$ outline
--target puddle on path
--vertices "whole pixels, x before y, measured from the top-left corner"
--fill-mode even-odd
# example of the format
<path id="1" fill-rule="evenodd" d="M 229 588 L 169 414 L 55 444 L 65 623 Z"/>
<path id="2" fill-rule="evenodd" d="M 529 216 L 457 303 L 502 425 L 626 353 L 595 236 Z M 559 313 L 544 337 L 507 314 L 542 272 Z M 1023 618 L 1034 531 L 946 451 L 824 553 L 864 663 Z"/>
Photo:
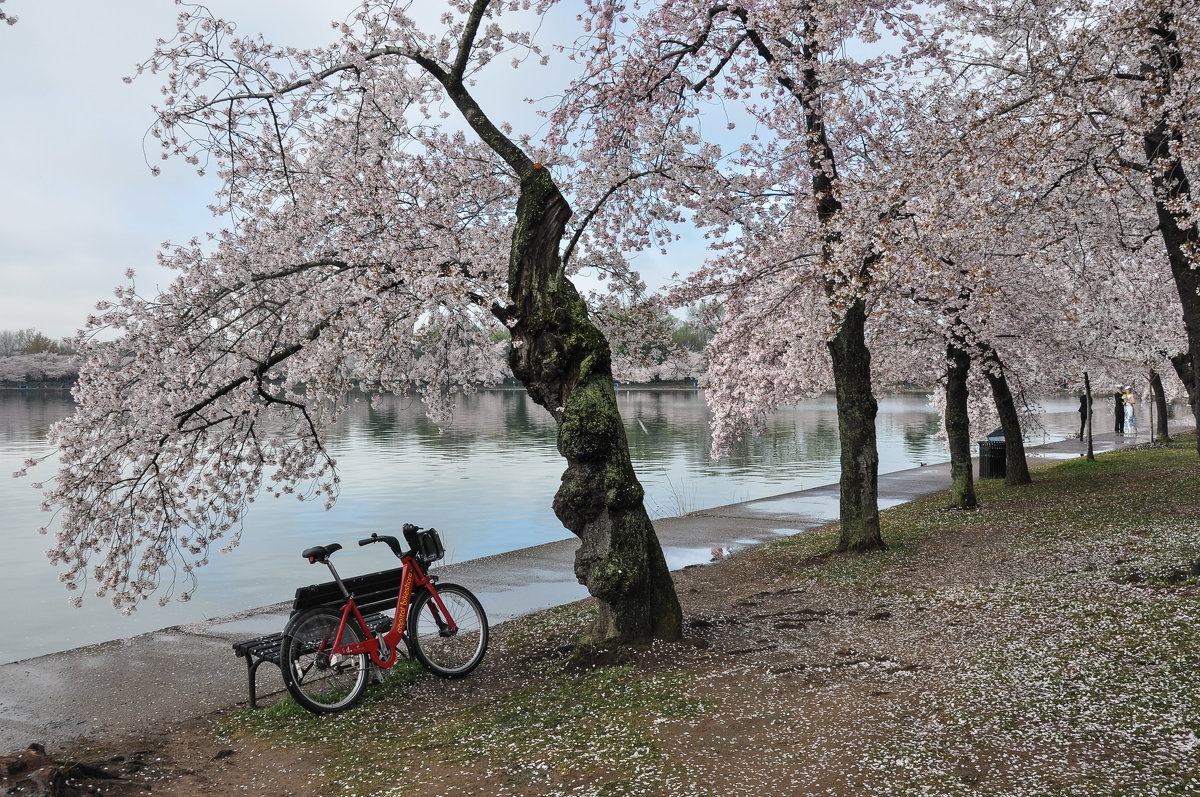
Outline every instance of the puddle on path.
<path id="1" fill-rule="evenodd" d="M 545 581 L 506 588 L 499 592 L 485 592 L 472 590 L 479 599 L 485 610 L 489 623 L 493 625 L 523 615 L 587 598 L 589 594 L 584 586 L 576 582 L 572 574 L 568 573 L 560 581 Z"/>
<path id="2" fill-rule="evenodd" d="M 836 492 L 831 495 L 814 494 L 810 492 L 799 494 L 755 501 L 745 505 L 746 509 L 752 512 L 771 515 L 802 515 L 822 522 L 837 519 L 840 509 L 840 499 Z"/>

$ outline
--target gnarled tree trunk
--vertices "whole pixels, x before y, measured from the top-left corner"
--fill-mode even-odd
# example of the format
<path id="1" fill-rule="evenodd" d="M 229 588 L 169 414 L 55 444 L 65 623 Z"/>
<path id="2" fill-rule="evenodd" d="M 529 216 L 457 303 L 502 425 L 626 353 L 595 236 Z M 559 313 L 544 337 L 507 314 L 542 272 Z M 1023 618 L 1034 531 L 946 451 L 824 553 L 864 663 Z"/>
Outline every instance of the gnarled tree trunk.
<path id="1" fill-rule="evenodd" d="M 553 504 L 556 517 L 582 541 L 575 558 L 575 575 L 599 601 L 599 617 L 591 641 L 605 644 L 682 637 L 682 613 L 663 553 L 643 503 L 644 492 L 634 472 L 616 399 L 608 341 L 590 320 L 583 299 L 565 274 L 560 248 L 571 210 L 547 169 L 534 161 L 487 117 L 463 83 L 472 40 L 487 11 L 488 0 L 475 0 L 454 71 L 449 74 L 425 56 L 411 56 L 440 81 L 477 135 L 511 167 L 520 180 L 516 222 L 509 259 L 509 306 L 491 308 L 512 333 L 511 369 L 534 401 L 551 413 L 557 424 L 557 449 L 568 462 Z"/>
<path id="2" fill-rule="evenodd" d="M 665 559 L 643 502 L 644 492 L 634 473 L 624 429 L 617 407 L 608 342 L 590 320 L 583 299 L 564 274 L 559 247 L 571 211 L 546 169 L 536 167 L 523 176 L 509 269 L 509 308 L 496 310 L 511 330 L 513 342 L 510 366 L 536 403 L 548 410 L 558 423 L 557 446 L 568 465 L 553 503 L 556 516 L 583 542 L 576 555 L 575 573 L 599 601 L 601 614 L 592 634 L 595 642 L 616 643 L 656 638 L 679 639 L 683 617 Z"/>
<path id="3" fill-rule="evenodd" d="M 1151 169 L 1156 190 L 1156 202 L 1160 229 L 1183 310 L 1183 319 L 1188 342 L 1188 351 L 1173 358 L 1172 363 L 1188 391 L 1189 402 L 1196 425 L 1200 429 L 1200 355 L 1200 288 L 1200 274 L 1194 266 L 1191 255 L 1200 247 L 1200 237 L 1195 223 L 1181 226 L 1179 217 L 1168 207 L 1171 202 L 1190 194 L 1188 182 L 1181 163 L 1174 159 L 1162 176 L 1156 167 Z M 1168 137 L 1164 135 L 1147 135 L 1146 146 L 1148 154 L 1167 149 Z M 1200 454 L 1200 437 L 1197 437 L 1197 449 Z M 1157 160 L 1151 156 L 1151 164 Z"/>

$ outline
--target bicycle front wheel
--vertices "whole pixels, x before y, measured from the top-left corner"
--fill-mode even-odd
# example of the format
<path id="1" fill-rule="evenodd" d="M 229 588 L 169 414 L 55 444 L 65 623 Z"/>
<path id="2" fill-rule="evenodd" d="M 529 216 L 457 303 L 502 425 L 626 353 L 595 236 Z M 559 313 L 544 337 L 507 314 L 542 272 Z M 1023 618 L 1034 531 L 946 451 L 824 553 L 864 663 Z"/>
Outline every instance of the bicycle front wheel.
<path id="1" fill-rule="evenodd" d="M 283 635 L 280 660 L 283 679 L 289 692 L 298 703 L 311 712 L 320 714 L 343 711 L 354 705 L 361 696 L 366 686 L 370 660 L 366 654 L 342 655 L 331 652 L 341 621 L 341 613 L 328 608 L 314 608 L 301 613 L 290 621 Z M 348 623 L 342 631 L 341 644 L 349 644 L 364 641 L 361 629 L 355 623 Z"/>
<path id="2" fill-rule="evenodd" d="M 412 605 L 407 632 L 412 652 L 425 668 L 437 675 L 450 678 L 466 675 L 482 661 L 487 647 L 489 634 L 486 616 L 478 599 L 466 588 L 452 583 L 436 587 L 438 595 L 457 628 L 455 632 L 448 631 L 450 627 L 429 590 L 422 590 Z"/>

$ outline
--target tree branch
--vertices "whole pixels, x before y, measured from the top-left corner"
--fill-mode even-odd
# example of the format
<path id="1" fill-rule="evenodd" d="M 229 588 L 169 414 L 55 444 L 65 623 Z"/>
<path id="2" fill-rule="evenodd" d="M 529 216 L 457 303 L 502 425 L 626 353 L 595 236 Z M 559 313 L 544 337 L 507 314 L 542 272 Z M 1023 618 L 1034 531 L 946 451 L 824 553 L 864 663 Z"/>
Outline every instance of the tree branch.
<path id="1" fill-rule="evenodd" d="M 253 379 L 261 379 L 267 371 L 302 350 L 306 344 L 316 340 L 322 332 L 330 326 L 333 317 L 328 317 L 316 325 L 306 334 L 304 342 L 293 344 L 279 351 L 257 366 L 252 373 L 238 378 L 220 388 L 188 409 L 176 413 L 174 417 L 178 419 L 177 428 L 182 430 L 185 423 L 202 410 Z"/>
<path id="2" fill-rule="evenodd" d="M 633 173 L 613 184 L 588 212 L 583 218 L 565 250 L 562 259 L 564 268 L 569 261 L 575 247 L 590 221 L 595 217 L 603 205 L 618 191 L 625 186 L 642 178 L 654 174 L 662 174 L 664 170 L 658 169 Z"/>

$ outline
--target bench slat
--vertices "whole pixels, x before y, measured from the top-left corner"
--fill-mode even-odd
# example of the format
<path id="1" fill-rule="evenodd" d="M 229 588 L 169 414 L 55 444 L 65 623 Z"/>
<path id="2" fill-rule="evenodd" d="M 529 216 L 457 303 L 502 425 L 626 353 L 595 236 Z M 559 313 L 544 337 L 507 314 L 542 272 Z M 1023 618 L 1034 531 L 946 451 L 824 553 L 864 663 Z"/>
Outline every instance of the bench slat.
<path id="1" fill-rule="evenodd" d="M 354 596 L 360 610 L 366 613 L 394 608 L 401 584 L 403 567 L 342 579 L 345 586 Z M 318 606 L 340 606 L 345 598 L 335 581 L 297 588 L 293 603 L 293 613 Z"/>
<path id="2" fill-rule="evenodd" d="M 253 655 L 263 658 L 272 658 L 277 662 L 283 634 L 278 633 L 254 639 L 242 641 L 232 644 L 236 655 L 241 656 Z"/>
<path id="3" fill-rule="evenodd" d="M 282 632 L 276 633 L 235 643 L 232 646 L 236 655 L 240 657 L 252 656 L 270 661 L 278 665 L 281 653 L 282 639 Z M 392 619 L 391 614 L 381 613 L 363 614 L 368 627 L 375 628 L 384 623 L 390 624 Z"/>

